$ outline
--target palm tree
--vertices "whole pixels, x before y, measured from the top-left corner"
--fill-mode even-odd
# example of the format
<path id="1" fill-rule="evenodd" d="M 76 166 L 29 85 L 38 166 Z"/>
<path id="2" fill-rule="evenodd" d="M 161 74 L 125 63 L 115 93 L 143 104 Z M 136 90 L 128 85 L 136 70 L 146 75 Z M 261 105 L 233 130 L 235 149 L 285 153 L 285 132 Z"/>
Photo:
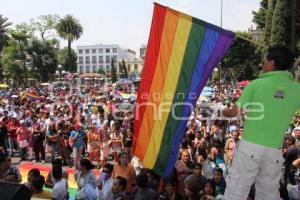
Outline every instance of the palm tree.
<path id="1" fill-rule="evenodd" d="M 75 40 L 79 39 L 82 33 L 83 33 L 83 29 L 81 25 L 78 20 L 71 15 L 66 15 L 65 17 L 60 19 L 56 27 L 58 34 L 61 38 L 67 40 L 68 42 L 68 65 L 68 70 L 71 71 L 71 43 Z"/>
<path id="2" fill-rule="evenodd" d="M 7 32 L 8 34 L 8 27 L 13 24 L 9 22 L 8 23 L 8 18 L 4 17 L 1 14 L 0 17 L 0 53 L 2 56 L 2 52 L 4 48 L 5 47 L 9 37 L 8 38 Z"/>
<path id="3" fill-rule="evenodd" d="M 0 14 L 0 60 L 2 60 L 3 52 L 4 49 L 9 39 L 8 34 L 9 29 L 7 28 L 13 23 L 8 22 L 8 18 L 4 17 Z M 0 61 L 0 78 L 3 78 L 3 71 L 2 64 Z"/>

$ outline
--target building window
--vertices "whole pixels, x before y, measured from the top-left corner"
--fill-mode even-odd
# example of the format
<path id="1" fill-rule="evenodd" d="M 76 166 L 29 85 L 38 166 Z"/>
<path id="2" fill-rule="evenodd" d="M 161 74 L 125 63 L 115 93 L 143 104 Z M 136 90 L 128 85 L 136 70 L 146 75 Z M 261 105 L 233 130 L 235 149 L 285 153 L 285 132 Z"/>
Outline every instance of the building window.
<path id="1" fill-rule="evenodd" d="M 103 56 L 99 56 L 99 63 L 103 63 Z"/>
<path id="2" fill-rule="evenodd" d="M 89 54 L 89 49 L 86 49 L 85 52 L 87 54 Z"/>
<path id="3" fill-rule="evenodd" d="M 86 73 L 90 73 L 90 66 L 87 65 L 86 68 Z"/>
<path id="4" fill-rule="evenodd" d="M 94 73 L 98 72 L 95 70 L 97 70 L 95 65 L 93 65 L 93 73 Z"/>
<path id="5" fill-rule="evenodd" d="M 131 72 L 131 65 L 129 64 L 128 63 L 127 68 L 128 72 Z"/>
<path id="6" fill-rule="evenodd" d="M 83 54 L 83 50 L 81 49 L 79 49 L 78 53 L 81 54 Z"/>
<path id="7" fill-rule="evenodd" d="M 99 69 L 100 69 L 104 70 L 103 65 L 99 65 Z"/>
<path id="8" fill-rule="evenodd" d="M 80 73 L 83 73 L 83 66 L 80 66 Z"/>
<path id="9" fill-rule="evenodd" d="M 106 72 L 110 72 L 110 65 L 106 65 Z"/>
<path id="10" fill-rule="evenodd" d="M 99 51 L 98 49 L 99 53 L 103 53 L 103 49 L 99 49 Z"/>
<path id="11" fill-rule="evenodd" d="M 138 64 L 135 64 L 134 67 L 134 73 L 137 74 L 138 72 Z"/>
<path id="12" fill-rule="evenodd" d="M 113 53 L 117 53 L 117 48 L 113 48 Z"/>
<path id="13" fill-rule="evenodd" d="M 110 55 L 106 56 L 106 63 L 110 63 L 110 56 L 108 56 Z"/>
<path id="14" fill-rule="evenodd" d="M 83 57 L 81 56 L 79 56 L 79 64 L 83 64 Z"/>
<path id="15" fill-rule="evenodd" d="M 88 56 L 86 56 L 86 64 L 89 64 L 90 62 L 90 57 Z"/>
<path id="16" fill-rule="evenodd" d="M 117 62 L 117 56 L 115 55 L 114 54 L 112 58 L 114 62 Z"/>
<path id="17" fill-rule="evenodd" d="M 96 64 L 96 56 L 92 56 L 92 63 L 95 64 Z"/>
<path id="18" fill-rule="evenodd" d="M 95 54 L 96 53 L 96 49 L 92 49 L 92 53 Z"/>
<path id="19" fill-rule="evenodd" d="M 106 53 L 110 53 L 110 49 L 108 47 L 106 50 Z"/>

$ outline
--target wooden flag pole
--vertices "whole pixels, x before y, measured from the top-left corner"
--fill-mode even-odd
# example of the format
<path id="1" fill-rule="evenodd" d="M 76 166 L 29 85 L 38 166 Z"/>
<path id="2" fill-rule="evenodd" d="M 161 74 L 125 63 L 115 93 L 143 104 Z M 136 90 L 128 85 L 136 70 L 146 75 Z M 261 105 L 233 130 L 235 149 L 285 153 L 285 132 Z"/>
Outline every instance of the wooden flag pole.
<path id="1" fill-rule="evenodd" d="M 255 41 L 241 35 L 237 34 L 235 36 L 239 38 L 247 41 L 261 47 L 265 48 L 266 46 L 266 45 Z"/>

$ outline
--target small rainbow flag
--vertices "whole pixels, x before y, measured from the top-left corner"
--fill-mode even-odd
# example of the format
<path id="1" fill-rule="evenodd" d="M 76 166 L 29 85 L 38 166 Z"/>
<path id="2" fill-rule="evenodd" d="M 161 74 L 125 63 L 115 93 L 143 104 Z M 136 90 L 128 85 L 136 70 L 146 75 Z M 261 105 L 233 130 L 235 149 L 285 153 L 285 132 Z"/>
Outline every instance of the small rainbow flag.
<path id="1" fill-rule="evenodd" d="M 40 96 L 36 94 L 31 92 L 27 92 L 26 95 L 27 98 L 31 101 L 40 101 L 44 99 L 44 97 L 42 96 Z"/>
<path id="2" fill-rule="evenodd" d="M 143 72 L 137 98 L 134 119 L 134 134 L 133 153 L 143 161 L 145 167 L 152 169 L 158 174 L 165 177 L 169 175 L 173 168 L 178 157 L 180 144 L 184 135 L 184 131 L 189 117 L 203 88 L 212 72 L 213 68 L 217 66 L 224 55 L 230 46 L 234 37 L 234 33 L 221 29 L 221 28 L 172 9 L 155 3 L 151 29 L 146 54 Z"/>

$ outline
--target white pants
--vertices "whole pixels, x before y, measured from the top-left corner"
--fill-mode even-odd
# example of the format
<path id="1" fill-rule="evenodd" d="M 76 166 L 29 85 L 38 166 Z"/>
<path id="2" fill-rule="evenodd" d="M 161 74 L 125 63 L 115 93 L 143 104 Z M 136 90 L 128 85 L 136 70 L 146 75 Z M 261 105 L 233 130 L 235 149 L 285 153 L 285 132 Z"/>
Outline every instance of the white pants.
<path id="1" fill-rule="evenodd" d="M 283 158 L 280 150 L 278 149 L 267 147 L 242 140 L 237 145 L 237 146 L 232 165 L 229 171 L 228 180 L 225 195 L 225 200 L 246 200 L 247 198 L 252 184 L 255 183 L 256 193 L 255 200 L 280 200 L 279 189 L 279 183 L 282 171 Z"/>

